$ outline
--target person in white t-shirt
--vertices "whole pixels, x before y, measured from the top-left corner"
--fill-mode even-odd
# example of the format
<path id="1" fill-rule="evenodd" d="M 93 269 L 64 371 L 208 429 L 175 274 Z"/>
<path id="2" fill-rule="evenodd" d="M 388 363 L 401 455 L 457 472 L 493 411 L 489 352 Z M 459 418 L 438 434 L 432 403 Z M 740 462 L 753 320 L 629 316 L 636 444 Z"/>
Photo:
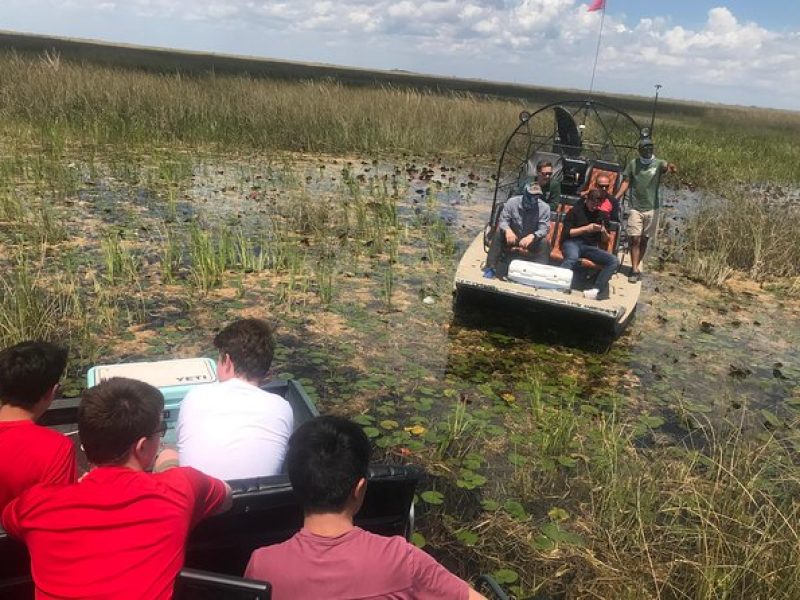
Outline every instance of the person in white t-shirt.
<path id="1" fill-rule="evenodd" d="M 263 320 L 250 318 L 232 322 L 214 337 L 214 345 L 219 351 L 217 370 L 218 382 L 194 387 L 182 401 L 177 422 L 177 445 L 179 465 L 193 467 L 216 478 L 227 480 L 273 475 L 281 473 L 288 440 L 293 430 L 293 412 L 289 403 L 280 396 L 260 389 L 265 380 L 273 358 L 274 338 L 271 327 Z"/>

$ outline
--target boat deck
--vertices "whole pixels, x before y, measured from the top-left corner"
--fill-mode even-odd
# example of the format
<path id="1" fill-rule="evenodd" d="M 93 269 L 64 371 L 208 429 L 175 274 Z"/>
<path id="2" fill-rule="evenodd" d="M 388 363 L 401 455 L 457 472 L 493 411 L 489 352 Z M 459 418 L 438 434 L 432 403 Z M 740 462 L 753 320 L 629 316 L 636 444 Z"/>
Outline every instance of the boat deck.
<path id="1" fill-rule="evenodd" d="M 575 291 L 568 293 L 562 291 L 537 288 L 509 281 L 502 281 L 498 279 L 487 279 L 483 277 L 482 266 L 486 257 L 483 245 L 483 233 L 479 233 L 465 252 L 459 264 L 455 278 L 455 290 L 469 289 L 482 292 L 493 293 L 553 308 L 560 308 L 615 321 L 618 327 L 623 327 L 633 315 L 641 290 L 641 282 L 629 283 L 626 276 L 618 272 L 614 274 L 610 283 L 610 299 L 601 301 L 586 299 L 581 292 Z"/>

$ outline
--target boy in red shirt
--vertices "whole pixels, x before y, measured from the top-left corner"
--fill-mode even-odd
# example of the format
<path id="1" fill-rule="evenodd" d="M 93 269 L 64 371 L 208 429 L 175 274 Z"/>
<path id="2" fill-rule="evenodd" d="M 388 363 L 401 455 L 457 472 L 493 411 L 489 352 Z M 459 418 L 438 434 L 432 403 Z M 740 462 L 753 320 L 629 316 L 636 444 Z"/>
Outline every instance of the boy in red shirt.
<path id="1" fill-rule="evenodd" d="M 76 479 L 76 457 L 74 445 L 70 439 L 55 431 L 36 425 L 35 421 L 48 409 L 58 390 L 58 383 L 66 367 L 67 353 L 65 349 L 46 342 L 25 341 L 0 351 L 0 512 L 14 498 L 37 483 L 64 484 L 73 483 Z"/>
<path id="2" fill-rule="evenodd" d="M 370 452 L 369 442 L 360 426 L 344 418 L 329 416 L 306 422 L 290 437 L 287 456 L 288 474 L 294 490 L 305 510 L 304 527 L 287 542 L 254 550 L 244 577 L 271 582 L 274 600 L 309 598 L 392 598 L 396 600 L 480 600 L 485 598 L 427 554 L 399 536 L 385 537 L 373 534 L 354 526 L 353 519 L 363 503 Z"/>
<path id="3" fill-rule="evenodd" d="M 183 565 L 186 540 L 189 530 L 203 518 L 228 509 L 231 503 L 231 490 L 225 482 L 207 476 L 189 467 L 177 467 L 155 474 L 150 473 L 165 429 L 162 419 L 163 397 L 157 388 L 136 380 L 114 378 L 84 392 L 78 415 L 80 438 L 88 460 L 95 467 L 76 484 L 61 486 L 37 485 L 10 503 L 2 513 L 2 525 L 10 534 L 22 539 L 28 546 L 37 599 L 167 600 L 172 597 L 174 581 Z"/>

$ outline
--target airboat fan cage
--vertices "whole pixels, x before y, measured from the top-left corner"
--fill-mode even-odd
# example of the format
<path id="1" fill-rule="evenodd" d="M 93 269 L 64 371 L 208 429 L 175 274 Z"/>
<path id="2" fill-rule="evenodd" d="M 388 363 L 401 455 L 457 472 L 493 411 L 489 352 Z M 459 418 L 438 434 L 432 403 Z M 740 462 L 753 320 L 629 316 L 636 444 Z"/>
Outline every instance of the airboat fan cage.
<path id="1" fill-rule="evenodd" d="M 526 178 L 535 174 L 535 164 L 539 158 L 549 158 L 553 164 L 556 178 L 560 177 L 565 166 L 578 163 L 584 163 L 590 166 L 597 161 L 616 164 L 621 168 L 635 156 L 638 140 L 647 133 L 630 115 L 609 105 L 589 100 L 567 100 L 546 105 L 532 113 L 524 111 L 520 114 L 520 122 L 505 143 L 498 166 L 492 211 L 493 217 L 497 205 L 504 202 L 509 196 L 519 193 Z"/>

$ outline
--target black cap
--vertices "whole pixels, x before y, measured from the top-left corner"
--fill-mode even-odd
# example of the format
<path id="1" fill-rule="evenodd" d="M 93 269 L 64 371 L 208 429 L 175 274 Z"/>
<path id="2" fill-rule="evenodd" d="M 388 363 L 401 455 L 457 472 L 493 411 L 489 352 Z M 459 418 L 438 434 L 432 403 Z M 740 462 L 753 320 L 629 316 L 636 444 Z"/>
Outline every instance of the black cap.
<path id="1" fill-rule="evenodd" d="M 644 137 L 639 140 L 638 145 L 639 149 L 650 146 L 654 146 L 654 144 L 651 138 L 647 137 Z"/>

